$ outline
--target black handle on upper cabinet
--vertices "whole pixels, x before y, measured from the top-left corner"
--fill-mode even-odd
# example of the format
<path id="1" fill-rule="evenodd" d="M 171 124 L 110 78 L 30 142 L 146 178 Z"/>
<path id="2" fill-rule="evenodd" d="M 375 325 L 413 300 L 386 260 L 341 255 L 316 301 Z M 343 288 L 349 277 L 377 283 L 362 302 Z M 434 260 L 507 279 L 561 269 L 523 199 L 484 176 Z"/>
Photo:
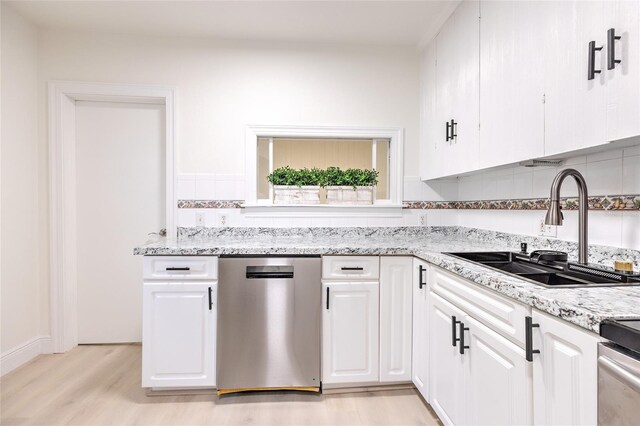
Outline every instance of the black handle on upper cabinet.
<path id="1" fill-rule="evenodd" d="M 426 270 L 426 268 L 421 265 L 419 265 L 419 289 L 421 289 L 426 285 L 426 281 L 423 280 L 424 274 L 424 273 Z"/>
<path id="2" fill-rule="evenodd" d="M 525 320 L 525 356 L 527 361 L 532 362 L 533 360 L 533 355 L 541 352 L 537 349 L 533 349 L 533 328 L 539 327 L 539 324 L 533 322 L 532 317 L 526 315 Z"/>
<path id="3" fill-rule="evenodd" d="M 455 119 L 451 119 L 451 139 L 453 139 L 457 137 L 457 133 L 456 132 L 458 123 L 453 120 Z"/>
<path id="4" fill-rule="evenodd" d="M 362 271 L 365 269 L 362 267 L 341 267 L 341 270 L 344 271 Z"/>
<path id="5" fill-rule="evenodd" d="M 464 332 L 469 330 L 469 328 L 464 326 L 464 322 L 460 322 L 459 325 L 459 333 L 460 335 L 459 340 L 460 342 L 459 353 L 463 355 L 465 349 L 469 349 L 469 346 L 465 345 L 464 334 Z"/>
<path id="6" fill-rule="evenodd" d="M 166 267 L 165 270 L 168 271 L 190 271 L 190 267 Z"/>
<path id="7" fill-rule="evenodd" d="M 595 55 L 596 51 L 602 50 L 602 46 L 596 48 L 595 41 L 590 41 L 588 47 L 589 45 L 588 52 L 588 80 L 592 80 L 595 78 L 595 74 L 601 73 L 601 70 L 595 69 Z"/>
<path id="8" fill-rule="evenodd" d="M 209 287 L 208 290 L 208 294 L 209 310 L 212 310 L 213 306 L 212 293 L 212 287 Z"/>
<path id="9" fill-rule="evenodd" d="M 461 321 L 457 321 L 456 316 L 451 316 L 452 326 L 452 346 L 456 346 L 458 341 L 461 340 L 457 337 L 456 333 L 457 329 L 457 324 L 461 323 Z"/>
<path id="10" fill-rule="evenodd" d="M 329 300 L 330 292 L 330 287 L 327 287 L 326 290 L 326 309 L 329 310 L 330 304 L 330 298 Z"/>
<path id="11" fill-rule="evenodd" d="M 621 36 L 615 36 L 615 28 L 610 28 L 607 32 L 607 49 L 608 47 L 607 55 L 607 69 L 612 71 L 615 67 L 615 65 L 621 63 L 621 59 L 615 59 L 615 41 L 621 39 Z"/>
<path id="12" fill-rule="evenodd" d="M 446 142 L 454 138 L 450 137 L 450 131 L 452 130 L 451 127 L 451 123 L 449 122 L 447 122 L 445 123 L 446 127 Z"/>

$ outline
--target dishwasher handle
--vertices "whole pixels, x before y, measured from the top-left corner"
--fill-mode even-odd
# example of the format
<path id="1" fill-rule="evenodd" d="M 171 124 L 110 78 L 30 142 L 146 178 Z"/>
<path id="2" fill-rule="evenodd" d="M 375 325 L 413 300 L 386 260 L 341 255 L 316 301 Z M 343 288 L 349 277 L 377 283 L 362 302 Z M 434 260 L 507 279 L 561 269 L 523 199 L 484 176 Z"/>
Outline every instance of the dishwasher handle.
<path id="1" fill-rule="evenodd" d="M 246 279 L 292 279 L 294 276 L 294 267 L 289 265 L 284 266 L 246 266 Z"/>
<path id="2" fill-rule="evenodd" d="M 640 377 L 620 363 L 604 355 L 600 355 L 598 358 L 598 364 L 600 368 L 605 370 L 626 385 L 631 388 L 636 392 L 640 393 Z"/>

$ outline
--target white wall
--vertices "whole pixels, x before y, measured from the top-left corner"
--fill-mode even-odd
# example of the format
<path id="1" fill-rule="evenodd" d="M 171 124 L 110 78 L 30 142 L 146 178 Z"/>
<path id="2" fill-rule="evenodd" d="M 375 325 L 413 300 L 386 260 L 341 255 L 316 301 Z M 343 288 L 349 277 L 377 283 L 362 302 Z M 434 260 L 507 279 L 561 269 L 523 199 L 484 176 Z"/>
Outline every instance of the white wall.
<path id="1" fill-rule="evenodd" d="M 479 200 L 535 198 L 548 198 L 553 179 L 559 170 L 566 168 L 574 168 L 580 171 L 585 177 L 590 195 L 621 195 L 640 194 L 640 145 L 631 148 L 610 150 L 591 155 L 568 158 L 562 166 L 549 168 L 536 168 L 514 167 L 474 174 L 460 178 L 458 192 L 459 200 Z M 589 211 L 589 243 L 613 246 L 640 249 L 640 211 Z M 529 235 L 540 235 L 540 222 L 545 216 L 545 211 L 458 210 L 459 225 Z M 564 211 L 565 221 L 563 226 L 551 227 L 551 235 L 564 240 L 578 241 L 577 211 Z M 573 179 L 566 179 L 562 189 L 561 196 L 577 196 L 577 189 Z"/>
<path id="2" fill-rule="evenodd" d="M 16 14 L 10 6 L 1 3 L 1 50 L 2 54 L 1 73 L 1 119 L 2 123 L 1 136 L 1 260 L 1 335 L 0 350 L 3 354 L 3 362 L 7 352 L 33 340 L 42 334 L 48 334 L 48 301 L 45 290 L 48 271 L 47 249 L 48 240 L 41 226 L 48 218 L 41 202 L 47 188 L 42 188 L 42 178 L 46 173 L 46 150 L 39 145 L 37 120 L 38 104 L 37 82 L 38 54 L 37 48 L 38 36 L 36 28 Z"/>
<path id="3" fill-rule="evenodd" d="M 220 42 L 203 39 L 186 39 L 79 33 L 44 30 L 41 35 L 41 64 L 40 87 L 49 79 L 81 80 L 173 86 L 177 88 L 178 173 L 244 173 L 244 126 L 251 124 L 335 125 L 350 126 L 397 126 L 405 129 L 405 172 L 409 175 L 418 175 L 418 55 L 413 48 L 386 48 L 263 44 Z"/>

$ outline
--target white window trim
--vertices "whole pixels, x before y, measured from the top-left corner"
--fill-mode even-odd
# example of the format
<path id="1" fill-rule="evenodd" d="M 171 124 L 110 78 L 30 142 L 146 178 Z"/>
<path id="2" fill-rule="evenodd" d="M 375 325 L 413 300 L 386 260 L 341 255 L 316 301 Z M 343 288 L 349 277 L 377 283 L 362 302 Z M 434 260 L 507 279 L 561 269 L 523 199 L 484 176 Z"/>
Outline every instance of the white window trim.
<path id="1" fill-rule="evenodd" d="M 404 132 L 402 128 L 394 127 L 340 127 L 308 126 L 262 126 L 252 125 L 246 127 L 245 141 L 246 191 L 245 207 L 247 212 L 262 216 L 273 214 L 280 216 L 316 216 L 329 214 L 335 216 L 368 216 L 373 215 L 397 216 L 401 213 L 403 189 Z M 257 200 L 257 146 L 259 138 L 276 138 L 278 137 L 301 138 L 333 138 L 356 139 L 386 139 L 390 141 L 389 152 L 390 156 L 389 171 L 389 200 L 379 200 L 370 206 L 346 206 L 324 205 L 279 206 L 272 203 L 272 197 L 268 200 Z"/>

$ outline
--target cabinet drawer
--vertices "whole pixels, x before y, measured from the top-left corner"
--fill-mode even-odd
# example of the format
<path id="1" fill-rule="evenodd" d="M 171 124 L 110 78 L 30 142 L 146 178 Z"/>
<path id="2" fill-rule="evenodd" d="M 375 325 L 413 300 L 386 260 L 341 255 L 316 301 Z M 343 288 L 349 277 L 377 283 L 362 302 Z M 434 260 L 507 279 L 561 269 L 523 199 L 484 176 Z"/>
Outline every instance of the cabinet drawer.
<path id="1" fill-rule="evenodd" d="M 520 346 L 524 347 L 525 337 L 525 317 L 531 314 L 531 308 L 487 289 L 482 288 L 476 284 L 438 268 L 432 268 L 431 290 L 465 311 L 466 313 Z"/>
<path id="2" fill-rule="evenodd" d="M 144 279 L 180 280 L 199 279 L 217 279 L 218 273 L 218 258 L 206 256 L 144 256 L 143 275 Z"/>
<path id="3" fill-rule="evenodd" d="M 379 279 L 379 256 L 324 256 L 322 264 L 322 279 L 345 279 L 349 280 L 358 279 Z"/>

